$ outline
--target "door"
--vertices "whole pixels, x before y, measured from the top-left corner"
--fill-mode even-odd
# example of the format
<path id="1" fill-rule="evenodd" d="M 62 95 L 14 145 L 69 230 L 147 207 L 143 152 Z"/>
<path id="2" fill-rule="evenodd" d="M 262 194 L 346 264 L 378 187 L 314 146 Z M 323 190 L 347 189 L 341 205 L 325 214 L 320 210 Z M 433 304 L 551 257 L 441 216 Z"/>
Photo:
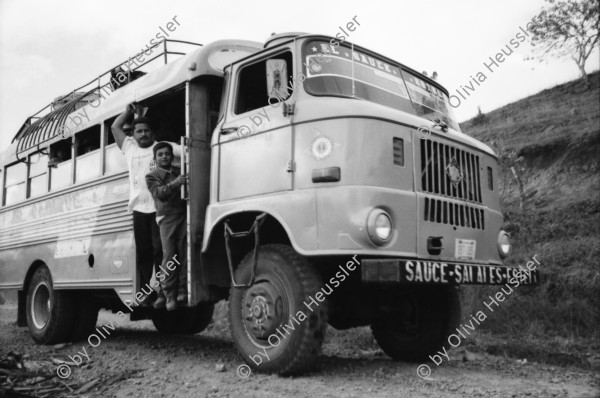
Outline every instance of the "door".
<path id="1" fill-rule="evenodd" d="M 294 100 L 292 83 L 293 69 L 293 52 L 291 48 L 280 48 L 269 53 L 260 55 L 233 67 L 224 122 L 220 130 L 219 143 L 219 167 L 218 202 L 284 191 L 292 189 L 293 173 L 292 137 L 291 116 L 284 115 L 284 106 Z M 279 91 L 274 92 L 272 81 L 278 81 Z"/>

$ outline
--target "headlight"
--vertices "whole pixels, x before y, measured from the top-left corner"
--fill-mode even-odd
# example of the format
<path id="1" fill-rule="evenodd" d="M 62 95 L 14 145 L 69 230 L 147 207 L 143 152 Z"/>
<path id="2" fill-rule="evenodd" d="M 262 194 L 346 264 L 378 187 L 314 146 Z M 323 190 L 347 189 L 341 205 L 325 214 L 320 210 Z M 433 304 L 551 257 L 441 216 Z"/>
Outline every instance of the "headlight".
<path id="1" fill-rule="evenodd" d="M 509 255 L 511 248 L 512 244 L 511 246 L 510 238 L 509 234 L 504 231 L 500 231 L 498 238 L 497 245 L 499 254 L 502 259 L 504 259 Z"/>
<path id="2" fill-rule="evenodd" d="M 375 209 L 369 213 L 367 224 L 367 228 L 370 239 L 377 245 L 382 245 L 386 243 L 390 240 L 393 231 L 392 226 L 391 218 L 384 210 L 380 209 Z"/>

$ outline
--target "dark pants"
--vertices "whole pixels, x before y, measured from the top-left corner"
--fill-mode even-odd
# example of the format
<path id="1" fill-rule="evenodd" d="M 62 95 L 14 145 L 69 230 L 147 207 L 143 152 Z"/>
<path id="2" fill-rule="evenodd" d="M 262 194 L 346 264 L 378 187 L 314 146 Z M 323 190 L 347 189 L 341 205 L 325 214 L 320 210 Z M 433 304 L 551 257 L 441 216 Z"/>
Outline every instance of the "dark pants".
<path id="1" fill-rule="evenodd" d="M 134 236 L 136 247 L 136 262 L 141 278 L 139 286 L 143 287 L 147 284 L 150 285 L 150 281 L 153 273 L 153 267 L 155 264 L 157 268 L 161 263 L 163 255 L 159 228 L 156 222 L 156 213 L 144 213 L 133 211 L 133 218 Z"/>
<path id="2" fill-rule="evenodd" d="M 159 221 L 160 234 L 162 242 L 163 254 L 162 268 L 168 272 L 167 277 L 161 283 L 162 289 L 167 298 L 175 299 L 179 292 L 186 292 L 187 282 L 187 243 L 186 236 L 187 232 L 186 223 L 186 213 L 178 213 L 166 215 Z"/>

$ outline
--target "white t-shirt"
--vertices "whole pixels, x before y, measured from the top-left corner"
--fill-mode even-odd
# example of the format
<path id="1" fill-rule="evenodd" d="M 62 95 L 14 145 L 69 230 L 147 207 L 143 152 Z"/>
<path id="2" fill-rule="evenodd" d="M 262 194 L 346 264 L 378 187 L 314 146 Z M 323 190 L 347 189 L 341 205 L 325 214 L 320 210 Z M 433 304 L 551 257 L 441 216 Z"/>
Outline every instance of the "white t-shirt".
<path id="1" fill-rule="evenodd" d="M 153 198 L 146 185 L 145 176 L 156 168 L 156 164 L 153 158 L 153 148 L 158 142 L 155 141 L 150 147 L 144 148 L 140 148 L 134 138 L 127 136 L 124 141 L 121 150 L 125 156 L 129 172 L 129 181 L 130 195 L 128 207 L 129 212 L 135 211 L 145 213 L 151 213 L 156 212 Z M 181 153 L 181 146 L 175 143 L 169 142 L 173 147 L 175 157 L 173 164 L 178 166 Z"/>

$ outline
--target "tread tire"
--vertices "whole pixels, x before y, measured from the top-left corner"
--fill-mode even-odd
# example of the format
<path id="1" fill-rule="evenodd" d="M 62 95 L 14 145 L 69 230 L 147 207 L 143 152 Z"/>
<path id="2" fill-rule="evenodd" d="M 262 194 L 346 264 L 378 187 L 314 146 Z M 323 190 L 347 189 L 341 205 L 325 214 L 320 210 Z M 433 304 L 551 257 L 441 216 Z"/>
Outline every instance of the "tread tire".
<path id="1" fill-rule="evenodd" d="M 453 286 L 418 286 L 409 292 L 417 306 L 416 336 L 407 336 L 401 320 L 393 319 L 374 322 L 371 327 L 374 338 L 385 353 L 393 359 L 414 362 L 422 362 L 428 359 L 429 355 L 433 354 L 447 344 L 448 337 L 459 325 L 461 317 L 461 309 L 458 288 Z"/>
<path id="2" fill-rule="evenodd" d="M 276 346 L 260 341 L 247 330 L 243 317 L 244 297 L 248 288 L 231 288 L 229 299 L 229 317 L 232 336 L 239 353 L 243 360 L 254 370 L 267 373 L 277 373 L 283 375 L 299 374 L 311 370 L 321 350 L 327 325 L 327 300 L 323 301 L 316 307 L 306 308 L 303 302 L 314 296 L 322 287 L 321 278 L 305 258 L 300 255 L 289 246 L 278 244 L 270 244 L 259 247 L 255 284 L 265 280 L 260 278 L 275 278 L 280 285 L 284 287 L 288 309 L 289 318 L 281 323 L 292 322 L 291 317 L 302 311 L 307 318 L 297 323 L 294 330 L 281 339 L 281 343 Z M 249 280 L 254 252 L 249 252 L 242 261 L 235 272 L 235 279 L 239 284 Z M 264 348 L 269 355 L 269 359 L 257 364 L 251 357 Z"/>
<path id="3" fill-rule="evenodd" d="M 29 284 L 27 289 L 26 308 L 26 314 L 28 327 L 33 339 L 38 343 L 47 345 L 68 342 L 72 336 L 75 316 L 74 311 L 75 307 L 72 292 L 54 290 L 50 272 L 46 266 L 42 266 L 35 271 Z M 49 308 L 47 312 L 47 319 L 43 324 L 34 322 L 34 317 L 38 317 L 42 318 L 42 314 L 38 311 L 35 312 L 39 315 L 33 315 L 33 301 L 37 300 L 40 304 L 47 293 L 48 298 Z"/>

